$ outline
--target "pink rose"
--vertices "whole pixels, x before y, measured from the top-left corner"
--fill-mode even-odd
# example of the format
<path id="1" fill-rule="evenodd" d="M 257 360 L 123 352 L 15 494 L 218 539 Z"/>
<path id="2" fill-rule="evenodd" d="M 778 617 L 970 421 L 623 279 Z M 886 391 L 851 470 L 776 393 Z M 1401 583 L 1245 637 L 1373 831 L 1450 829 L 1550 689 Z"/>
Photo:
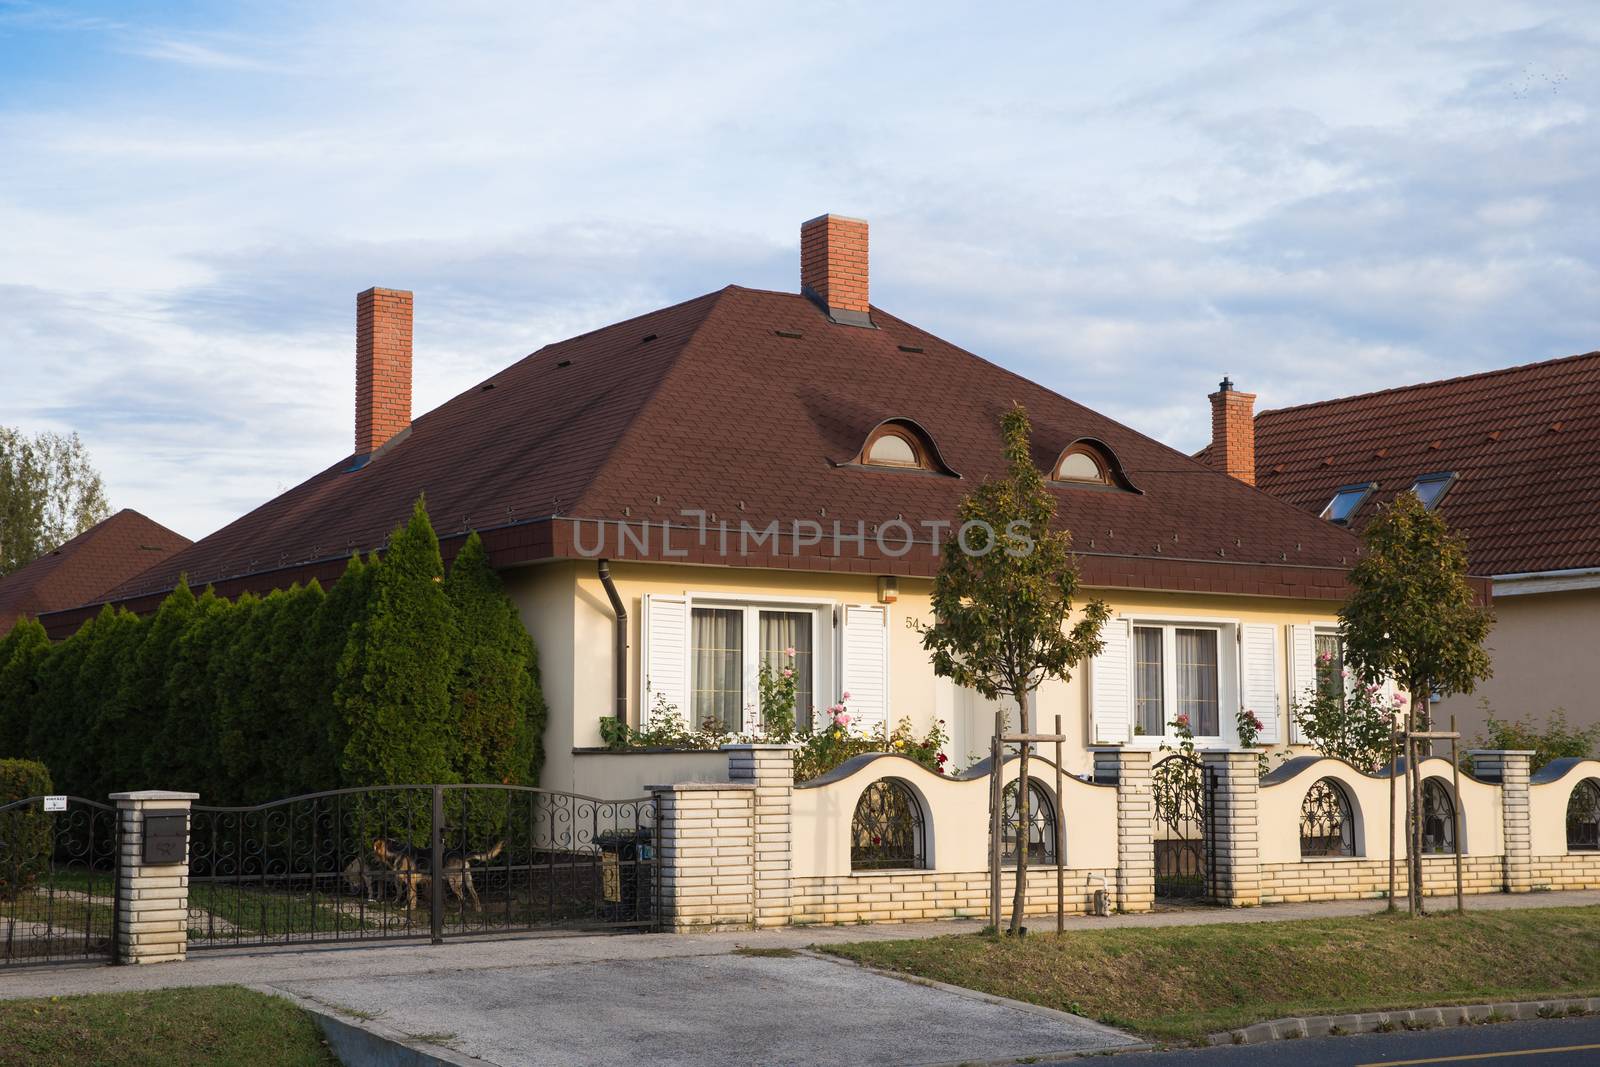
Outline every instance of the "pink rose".
<path id="1" fill-rule="evenodd" d="M 851 698 L 851 694 L 847 691 L 841 694 L 841 703 L 846 702 Z"/>
<path id="2" fill-rule="evenodd" d="M 847 714 L 840 714 L 835 717 L 836 724 L 842 727 L 847 727 L 851 721 L 851 717 Z"/>
<path id="3" fill-rule="evenodd" d="M 788 647 L 783 650 L 783 654 L 787 657 L 792 658 L 796 656 L 796 649 L 792 647 Z"/>
<path id="4" fill-rule="evenodd" d="M 786 667 L 782 669 L 782 676 L 785 678 L 789 678 L 793 676 L 794 672 L 792 668 Z"/>

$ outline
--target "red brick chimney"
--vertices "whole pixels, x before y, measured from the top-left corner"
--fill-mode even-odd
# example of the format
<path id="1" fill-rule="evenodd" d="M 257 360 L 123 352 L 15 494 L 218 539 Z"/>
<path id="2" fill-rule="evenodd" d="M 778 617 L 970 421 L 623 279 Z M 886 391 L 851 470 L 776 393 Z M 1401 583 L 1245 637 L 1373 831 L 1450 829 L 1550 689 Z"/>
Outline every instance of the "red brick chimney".
<path id="1" fill-rule="evenodd" d="M 1212 407 L 1213 438 L 1209 459 L 1210 465 L 1232 477 L 1251 485 L 1255 485 L 1255 454 L 1253 410 L 1256 395 L 1235 391 L 1231 380 L 1225 376 L 1216 392 L 1209 395 Z"/>
<path id="2" fill-rule="evenodd" d="M 818 304 L 837 322 L 870 328 L 868 250 L 868 225 L 866 221 L 828 213 L 803 223 L 801 229 L 801 292 Z"/>
<path id="3" fill-rule="evenodd" d="M 355 455 L 369 455 L 411 425 L 413 310 L 413 295 L 410 291 L 371 288 L 357 295 Z"/>

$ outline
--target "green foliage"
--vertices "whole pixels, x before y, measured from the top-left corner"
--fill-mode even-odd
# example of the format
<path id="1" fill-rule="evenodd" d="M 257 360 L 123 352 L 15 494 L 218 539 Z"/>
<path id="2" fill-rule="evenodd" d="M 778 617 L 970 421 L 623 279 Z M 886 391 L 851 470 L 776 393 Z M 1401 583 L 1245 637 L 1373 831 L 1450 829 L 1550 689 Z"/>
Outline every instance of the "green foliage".
<path id="1" fill-rule="evenodd" d="M 457 734 L 453 770 L 461 782 L 533 783 L 537 781 L 533 739 L 543 730 L 544 704 L 537 677 L 537 662 L 532 641 L 494 571 L 476 532 L 470 535 L 453 562 L 445 589 L 456 620 L 458 655 L 451 687 L 451 718 Z"/>
<path id="2" fill-rule="evenodd" d="M 1339 613 L 1346 661 L 1364 684 L 1378 684 L 1392 676 L 1411 695 L 1469 693 L 1492 673 L 1489 658 L 1481 645 L 1494 621 L 1491 613 L 1479 604 L 1468 579 L 1465 545 L 1438 513 L 1427 510 L 1414 493 L 1405 492 L 1386 507 L 1364 532 L 1365 555 L 1350 571 L 1351 594 Z M 1418 698 L 1411 706 L 1419 728 L 1426 728 L 1426 700 Z"/>
<path id="3" fill-rule="evenodd" d="M 0 576 L 8 574 L 103 520 L 110 513 L 100 477 L 76 434 L 66 435 L 44 432 L 28 436 L 13 428 L 0 426 Z"/>
<path id="4" fill-rule="evenodd" d="M 197 597 L 182 580 L 153 615 L 143 618 L 109 607 L 54 647 L 38 622 L 25 621 L 0 640 L 0 754 L 42 758 L 72 792 L 93 797 L 140 786 L 193 789 L 208 803 L 253 803 L 348 785 L 449 782 L 532 784 L 537 781 L 546 713 L 534 647 L 475 536 L 469 539 L 445 583 L 436 540 L 420 502 L 409 524 L 395 534 L 385 560 L 354 558 L 329 593 L 315 582 L 229 602 L 208 589 Z"/>
<path id="5" fill-rule="evenodd" d="M 34 883 L 47 868 L 51 854 L 53 817 L 35 806 L 0 813 L 0 899 L 11 899 Z M 41 762 L 17 759 L 0 759 L 0 808 L 25 798 L 52 794 L 54 789 L 49 771 Z"/>
<path id="6" fill-rule="evenodd" d="M 341 662 L 335 705 L 350 731 L 341 756 L 341 776 L 346 783 L 363 785 L 449 782 L 457 780 L 451 758 L 450 687 L 457 657 L 454 653 L 455 621 L 443 585 L 443 566 L 437 539 L 420 498 L 407 525 L 395 534 L 372 583 L 365 614 L 354 629 Z"/>
<path id="7" fill-rule="evenodd" d="M 794 649 L 785 649 L 784 654 L 784 665 L 777 670 L 764 661 L 759 667 L 759 710 L 763 734 L 771 740 L 787 741 L 796 735 L 796 718 L 795 711 L 797 684 L 794 667 Z"/>
<path id="8" fill-rule="evenodd" d="M 44 627 L 35 619 L 22 619 L 0 642 L 0 757 L 28 755 L 28 712 L 37 698 L 39 668 L 42 661 L 50 652 L 51 646 Z"/>
<path id="9" fill-rule="evenodd" d="M 1020 708 L 1022 732 L 1032 731 L 1031 696 L 1045 679 L 1069 680 L 1073 666 L 1101 651 L 1100 630 L 1110 611 L 1098 598 L 1087 602 L 1071 622 L 1079 580 L 1068 531 L 1051 531 L 1057 507 L 1032 456 L 1030 423 L 1023 408 L 1017 404 L 1001 418 L 1008 474 L 1003 478 L 985 482 L 962 502 L 959 512 L 961 528 L 977 531 L 971 538 L 956 537 L 945 543 L 931 599 L 934 621 L 926 624 L 911 620 L 932 660 L 935 672 L 990 699 L 1012 697 Z M 1026 883 L 1027 849 L 1019 850 L 1011 930 L 1020 929 Z M 1029 825 L 1029 789 L 1018 794 L 1018 825 Z M 1019 775 L 1027 780 L 1031 745 L 1022 745 Z"/>
<path id="10" fill-rule="evenodd" d="M 1302 737 L 1322 755 L 1342 759 L 1366 773 L 1375 773 L 1389 763 L 1393 753 L 1392 733 L 1396 726 L 1396 715 L 1405 704 L 1405 698 L 1398 694 L 1386 700 L 1379 685 L 1361 682 L 1347 673 L 1340 686 L 1320 685 L 1307 691 L 1291 708 Z M 1319 659 L 1318 671 L 1338 670 L 1329 656 Z"/>
<path id="11" fill-rule="evenodd" d="M 1600 741 L 1600 725 L 1581 727 L 1569 725 L 1564 710 L 1558 709 L 1551 712 L 1542 728 L 1536 723 L 1519 719 L 1508 721 L 1495 718 L 1486 701 L 1479 704 L 1488 713 L 1486 733 L 1475 738 L 1472 748 L 1532 751 L 1531 770 L 1536 771 L 1556 759 L 1591 757 Z"/>

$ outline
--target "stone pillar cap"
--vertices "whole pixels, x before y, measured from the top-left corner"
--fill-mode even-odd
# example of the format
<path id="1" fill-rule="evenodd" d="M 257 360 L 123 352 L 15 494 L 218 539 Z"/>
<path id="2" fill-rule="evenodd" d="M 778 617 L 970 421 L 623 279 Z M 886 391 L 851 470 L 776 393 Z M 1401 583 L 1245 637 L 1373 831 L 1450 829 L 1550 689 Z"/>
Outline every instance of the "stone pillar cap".
<path id="1" fill-rule="evenodd" d="M 189 792 L 158 790 L 141 790 L 110 794 L 110 799 L 116 801 L 193 801 L 199 799 L 200 794 L 193 792 Z"/>

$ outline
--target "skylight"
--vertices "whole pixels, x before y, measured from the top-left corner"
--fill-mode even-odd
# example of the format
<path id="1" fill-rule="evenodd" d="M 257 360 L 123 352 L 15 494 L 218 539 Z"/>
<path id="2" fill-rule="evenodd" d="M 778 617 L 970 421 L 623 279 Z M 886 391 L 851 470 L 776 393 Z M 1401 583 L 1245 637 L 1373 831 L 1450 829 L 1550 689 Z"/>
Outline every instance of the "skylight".
<path id="1" fill-rule="evenodd" d="M 1321 517 L 1336 524 L 1344 525 L 1348 523 L 1361 504 L 1376 487 L 1376 483 L 1369 482 L 1344 486 L 1339 489 L 1321 513 Z"/>
<path id="2" fill-rule="evenodd" d="M 1433 510 L 1438 504 L 1455 480 L 1457 476 L 1455 472 L 1437 472 L 1419 476 L 1411 487 L 1412 491 L 1417 495 L 1427 510 Z"/>

